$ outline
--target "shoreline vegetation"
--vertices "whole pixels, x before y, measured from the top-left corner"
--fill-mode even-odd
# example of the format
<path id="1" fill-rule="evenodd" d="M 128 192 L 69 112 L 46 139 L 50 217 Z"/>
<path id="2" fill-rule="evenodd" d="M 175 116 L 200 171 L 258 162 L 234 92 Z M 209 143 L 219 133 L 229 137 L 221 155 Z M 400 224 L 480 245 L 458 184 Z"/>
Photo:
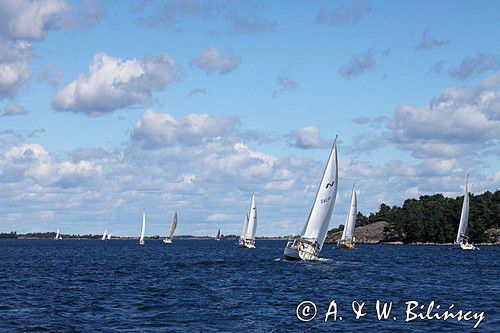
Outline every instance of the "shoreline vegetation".
<path id="1" fill-rule="evenodd" d="M 357 244 L 377 244 L 400 245 L 404 244 L 423 245 L 453 245 L 459 224 L 463 196 L 452 198 L 447 198 L 440 194 L 422 196 L 418 199 L 407 199 L 401 207 L 395 206 L 391 207 L 382 203 L 379 210 L 366 216 L 358 212 L 354 234 Z M 471 242 L 480 245 L 500 245 L 500 189 L 493 193 L 488 191 L 478 195 L 470 194 L 470 212 L 468 234 Z M 0 233 L 0 239 L 54 239 L 56 232 L 43 232 L 20 234 L 14 231 L 9 233 Z M 343 224 L 338 227 L 330 230 L 327 235 L 326 243 L 337 243 L 342 234 Z M 61 234 L 62 238 L 68 240 L 100 240 L 103 235 L 69 235 Z M 211 236 L 202 236 L 180 235 L 173 238 L 188 240 L 215 239 Z M 297 236 L 290 235 L 286 236 L 266 237 L 255 237 L 259 240 L 286 240 Z M 137 240 L 139 236 L 127 237 L 113 236 L 112 240 Z M 239 235 L 221 235 L 221 239 L 235 240 L 239 239 Z M 163 236 L 156 235 L 151 237 L 145 237 L 146 240 L 162 240 Z"/>

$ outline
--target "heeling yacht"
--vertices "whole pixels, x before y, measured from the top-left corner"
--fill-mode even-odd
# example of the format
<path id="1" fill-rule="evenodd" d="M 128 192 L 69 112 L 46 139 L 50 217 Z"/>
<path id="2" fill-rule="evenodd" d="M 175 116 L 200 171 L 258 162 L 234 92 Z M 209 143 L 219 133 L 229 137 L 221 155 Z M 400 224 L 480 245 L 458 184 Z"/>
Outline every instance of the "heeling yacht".
<path id="1" fill-rule="evenodd" d="M 106 240 L 107 238 L 107 230 L 106 228 L 101 239 L 102 240 Z"/>
<path id="2" fill-rule="evenodd" d="M 298 238 L 289 241 L 286 246 L 284 252 L 285 258 L 289 260 L 313 260 L 317 259 L 324 243 L 335 202 L 337 193 L 338 173 L 337 148 L 336 143 L 338 135 L 336 137 L 327 163 L 312 207 L 309 216 L 301 234 Z"/>
<path id="3" fill-rule="evenodd" d="M 60 235 L 59 229 L 57 229 L 56 234 L 54 238 L 54 240 L 61 240 L 62 238 Z"/>
<path id="4" fill-rule="evenodd" d="M 176 229 L 177 223 L 177 212 L 175 212 L 174 215 L 173 221 L 171 227 L 169 236 L 165 239 L 162 241 L 166 244 L 171 244 L 172 242 L 174 233 Z"/>
<path id="5" fill-rule="evenodd" d="M 221 232 L 219 228 L 215 239 L 216 241 L 220 241 L 221 237 Z"/>
<path id="6" fill-rule="evenodd" d="M 355 239 L 353 235 L 356 221 L 357 217 L 357 196 L 355 190 L 355 185 L 353 184 L 351 199 L 349 211 L 348 215 L 347 215 L 342 236 L 337 246 L 340 249 L 354 249 L 354 245 Z"/>
<path id="7" fill-rule="evenodd" d="M 255 248 L 255 237 L 257 225 L 257 212 L 254 193 L 252 193 L 252 196 L 250 210 L 246 216 L 243 229 L 242 234 L 239 241 L 239 245 L 246 248 Z"/>
<path id="8" fill-rule="evenodd" d="M 478 250 L 478 248 L 473 245 L 468 243 L 469 238 L 466 236 L 467 232 L 469 213 L 469 204 L 468 181 L 468 175 L 467 173 L 466 182 L 464 196 L 461 214 L 460 222 L 459 227 L 454 245 L 454 247 L 459 249 L 466 250 Z"/>
<path id="9" fill-rule="evenodd" d="M 139 240 L 139 245 L 144 245 L 145 241 L 144 240 L 145 233 L 146 221 L 146 217 L 144 212 L 143 214 L 142 223 L 140 239 Z"/>

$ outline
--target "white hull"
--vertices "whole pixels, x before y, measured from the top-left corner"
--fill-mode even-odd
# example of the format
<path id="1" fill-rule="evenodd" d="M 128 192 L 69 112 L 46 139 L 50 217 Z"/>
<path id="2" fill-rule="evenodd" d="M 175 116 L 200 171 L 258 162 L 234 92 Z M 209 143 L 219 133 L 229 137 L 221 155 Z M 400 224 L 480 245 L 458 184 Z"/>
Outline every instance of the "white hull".
<path id="1" fill-rule="evenodd" d="M 169 238 L 165 238 L 167 239 L 163 239 L 163 243 L 168 244 L 172 244 L 172 240 Z"/>
<path id="2" fill-rule="evenodd" d="M 145 244 L 144 240 L 139 240 L 139 245 L 144 245 Z"/>
<path id="3" fill-rule="evenodd" d="M 239 244 L 241 247 L 253 249 L 255 248 L 255 240 L 253 239 L 240 239 Z"/>
<path id="4" fill-rule="evenodd" d="M 472 244 L 466 243 L 455 243 L 454 246 L 455 249 L 468 250 L 478 250 L 480 249 Z"/>
<path id="5" fill-rule="evenodd" d="M 303 260 L 305 261 L 310 260 L 314 260 L 318 259 L 319 251 L 320 253 L 319 247 L 315 244 L 304 241 L 305 240 L 295 239 L 297 240 L 292 240 L 288 242 L 285 248 L 284 253 L 285 259 L 290 260 Z"/>

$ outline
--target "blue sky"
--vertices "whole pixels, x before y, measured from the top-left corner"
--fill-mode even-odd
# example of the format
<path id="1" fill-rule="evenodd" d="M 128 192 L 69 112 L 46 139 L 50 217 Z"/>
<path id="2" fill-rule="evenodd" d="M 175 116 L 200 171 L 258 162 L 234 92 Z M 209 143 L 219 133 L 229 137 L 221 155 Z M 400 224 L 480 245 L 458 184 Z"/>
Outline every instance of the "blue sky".
<path id="1" fill-rule="evenodd" d="M 452 197 L 461 194 L 466 171 L 471 174 L 471 190 L 478 193 L 499 188 L 500 78 L 500 27 L 497 22 L 498 2 L 446 1 L 423 2 L 367 1 L 340 1 L 248 2 L 179 0 L 165 1 L 44 1 L 0 2 L 0 134 L 0 231 L 39 231 L 60 228 L 63 233 L 99 233 L 106 228 L 116 235 L 136 234 L 143 209 L 150 219 L 148 234 L 165 234 L 174 210 L 179 212 L 179 233 L 191 234 L 238 233 L 253 190 L 256 194 L 260 220 L 258 235 L 294 234 L 302 230 L 333 137 L 339 132 L 340 187 L 331 227 L 344 223 L 352 182 L 356 179 L 361 212 L 370 213 L 382 203 L 401 204 L 406 198 L 439 192 Z"/>

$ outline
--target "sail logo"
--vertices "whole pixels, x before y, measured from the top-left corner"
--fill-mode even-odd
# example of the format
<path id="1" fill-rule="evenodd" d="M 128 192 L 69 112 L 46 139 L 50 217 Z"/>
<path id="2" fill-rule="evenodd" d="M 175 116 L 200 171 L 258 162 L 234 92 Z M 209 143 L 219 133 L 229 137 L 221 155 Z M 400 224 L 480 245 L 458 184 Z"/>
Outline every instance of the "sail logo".
<path id="1" fill-rule="evenodd" d="M 326 188 L 333 187 L 335 182 L 334 181 L 331 183 L 327 183 Z"/>

